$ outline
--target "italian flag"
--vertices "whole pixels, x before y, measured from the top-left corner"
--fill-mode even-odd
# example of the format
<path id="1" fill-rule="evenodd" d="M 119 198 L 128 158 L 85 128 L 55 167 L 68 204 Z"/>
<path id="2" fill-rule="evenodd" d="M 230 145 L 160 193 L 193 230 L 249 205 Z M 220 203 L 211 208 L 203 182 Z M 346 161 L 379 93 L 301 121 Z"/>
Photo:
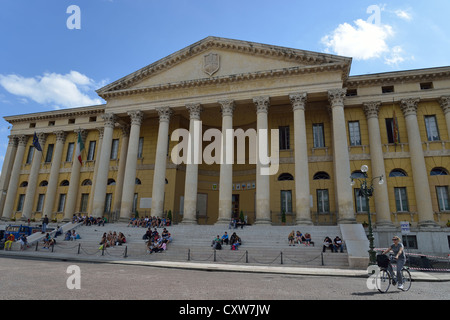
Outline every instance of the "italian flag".
<path id="1" fill-rule="evenodd" d="M 81 153 L 84 149 L 84 144 L 82 139 L 81 134 L 82 133 L 78 132 L 78 138 L 76 150 L 76 156 L 81 164 L 82 164 L 82 160 Z"/>

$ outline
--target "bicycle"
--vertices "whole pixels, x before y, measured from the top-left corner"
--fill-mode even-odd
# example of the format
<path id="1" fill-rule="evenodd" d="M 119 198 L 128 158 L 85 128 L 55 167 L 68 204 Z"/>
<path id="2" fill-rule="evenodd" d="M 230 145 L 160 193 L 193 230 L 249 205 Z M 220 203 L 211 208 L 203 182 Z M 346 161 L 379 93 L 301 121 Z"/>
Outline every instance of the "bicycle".
<path id="1" fill-rule="evenodd" d="M 392 270 L 392 275 L 390 270 L 394 269 L 389 267 L 390 264 L 392 268 L 393 255 L 387 256 L 383 254 L 379 254 L 381 255 L 377 255 L 377 264 L 380 268 L 379 274 L 377 274 L 375 283 L 377 288 L 379 292 L 384 293 L 388 291 L 391 284 L 395 286 L 397 282 L 397 277 Z M 408 291 L 411 286 L 411 276 L 410 272 L 407 267 L 403 267 L 400 271 L 403 279 L 403 291 Z"/>

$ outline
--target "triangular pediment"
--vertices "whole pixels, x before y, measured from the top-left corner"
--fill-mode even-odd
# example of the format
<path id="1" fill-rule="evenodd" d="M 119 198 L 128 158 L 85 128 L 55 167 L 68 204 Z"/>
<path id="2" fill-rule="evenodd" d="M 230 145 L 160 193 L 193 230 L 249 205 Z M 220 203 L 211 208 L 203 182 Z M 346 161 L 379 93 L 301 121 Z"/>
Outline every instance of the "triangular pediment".
<path id="1" fill-rule="evenodd" d="M 233 77 L 256 77 L 262 74 L 305 70 L 309 72 L 322 71 L 327 68 L 342 68 L 343 78 L 348 77 L 351 62 L 351 58 L 257 43 L 214 37 L 208 37 L 196 43 L 149 65 L 98 90 L 97 93 L 104 98 L 114 93 L 123 92 L 141 91 L 150 88 L 161 88 L 195 82 L 202 82 Z"/>

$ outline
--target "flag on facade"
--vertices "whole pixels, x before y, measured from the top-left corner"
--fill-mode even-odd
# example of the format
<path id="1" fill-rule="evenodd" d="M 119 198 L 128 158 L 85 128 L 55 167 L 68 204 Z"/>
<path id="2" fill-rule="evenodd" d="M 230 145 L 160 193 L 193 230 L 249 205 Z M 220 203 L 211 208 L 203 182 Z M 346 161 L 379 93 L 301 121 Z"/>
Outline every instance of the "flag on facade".
<path id="1" fill-rule="evenodd" d="M 81 154 L 84 149 L 84 145 L 82 137 L 80 132 L 78 132 L 78 138 L 76 151 L 76 155 L 81 165 L 82 163 L 82 159 Z"/>
<path id="2" fill-rule="evenodd" d="M 40 145 L 39 140 L 36 133 L 35 131 L 33 141 L 33 145 L 37 150 L 42 152 L 42 149 Z"/>
<path id="3" fill-rule="evenodd" d="M 398 142 L 399 144 L 399 133 L 397 117 L 396 118 L 395 109 L 393 112 L 393 139 L 395 146 Z"/>

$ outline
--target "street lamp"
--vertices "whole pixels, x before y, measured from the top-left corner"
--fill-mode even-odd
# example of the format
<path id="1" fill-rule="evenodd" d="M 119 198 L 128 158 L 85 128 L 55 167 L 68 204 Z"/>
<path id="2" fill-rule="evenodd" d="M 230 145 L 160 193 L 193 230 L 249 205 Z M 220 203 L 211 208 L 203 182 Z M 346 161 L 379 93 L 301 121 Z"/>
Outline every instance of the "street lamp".
<path id="1" fill-rule="evenodd" d="M 369 229 L 369 237 L 368 235 L 369 243 L 369 265 L 376 265 L 376 251 L 375 253 L 374 248 L 373 239 L 374 241 L 371 217 L 369 201 L 371 196 L 372 198 L 374 191 L 374 181 L 378 179 L 378 184 L 384 184 L 383 175 L 375 177 L 370 180 L 370 187 L 367 182 L 368 178 L 367 172 L 369 168 L 366 164 L 361 166 L 361 171 L 363 174 L 363 178 L 351 177 L 351 186 L 355 185 L 355 179 L 359 182 L 360 186 L 359 191 L 359 196 L 364 196 L 367 204 L 368 213 Z"/>

